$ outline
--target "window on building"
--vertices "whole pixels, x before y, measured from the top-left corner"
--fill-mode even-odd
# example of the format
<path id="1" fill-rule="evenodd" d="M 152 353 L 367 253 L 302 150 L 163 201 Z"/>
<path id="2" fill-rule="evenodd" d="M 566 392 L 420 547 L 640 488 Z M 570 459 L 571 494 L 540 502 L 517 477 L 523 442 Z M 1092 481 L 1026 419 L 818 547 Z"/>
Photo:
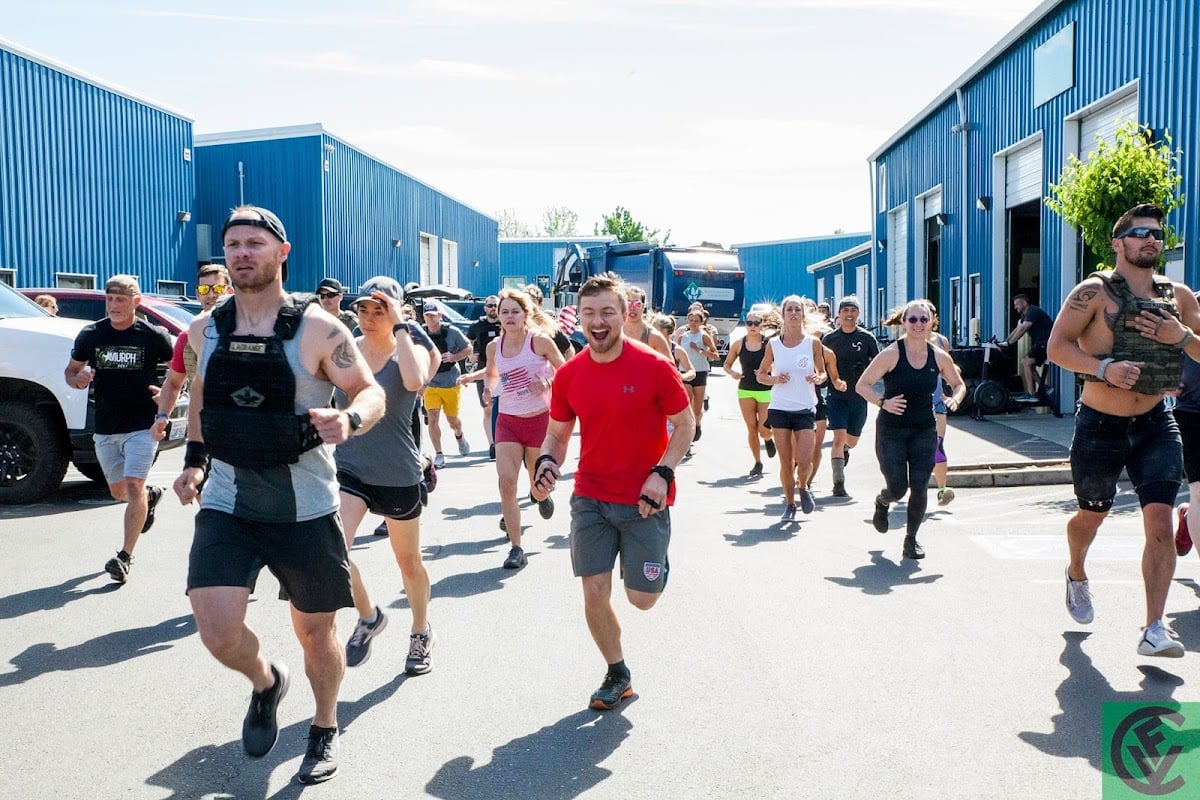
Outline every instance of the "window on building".
<path id="1" fill-rule="evenodd" d="M 61 273 L 55 273 L 55 287 L 67 289 L 96 289 L 96 275 L 92 275 L 76 273 Z"/>
<path id="2" fill-rule="evenodd" d="M 10 286 L 15 286 L 16 280 L 16 270 L 14 269 L 5 268 L 0 270 L 0 281 Z"/>
<path id="3" fill-rule="evenodd" d="M 156 293 L 167 296 L 182 297 L 186 295 L 186 283 L 180 281 L 166 280 L 158 280 L 156 284 Z"/>

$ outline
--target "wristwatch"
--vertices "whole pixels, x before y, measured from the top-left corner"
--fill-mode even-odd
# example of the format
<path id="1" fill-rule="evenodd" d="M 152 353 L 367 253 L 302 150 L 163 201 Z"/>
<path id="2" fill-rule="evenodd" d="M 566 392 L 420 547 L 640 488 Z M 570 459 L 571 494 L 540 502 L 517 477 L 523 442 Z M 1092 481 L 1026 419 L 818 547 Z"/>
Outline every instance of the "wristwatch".
<path id="1" fill-rule="evenodd" d="M 675 478 L 674 470 L 669 467 L 660 464 L 653 467 L 649 472 L 657 474 L 669 485 L 674 482 Z"/>
<path id="2" fill-rule="evenodd" d="M 357 431 L 362 427 L 362 422 L 361 417 L 357 412 L 351 411 L 345 411 L 348 420 L 351 433 L 352 434 Z"/>

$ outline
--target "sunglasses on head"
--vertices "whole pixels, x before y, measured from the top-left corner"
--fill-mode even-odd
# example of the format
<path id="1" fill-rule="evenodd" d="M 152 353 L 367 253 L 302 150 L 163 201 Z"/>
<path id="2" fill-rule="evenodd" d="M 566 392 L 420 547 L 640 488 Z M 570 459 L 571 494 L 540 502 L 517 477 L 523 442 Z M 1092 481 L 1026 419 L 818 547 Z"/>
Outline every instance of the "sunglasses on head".
<path id="1" fill-rule="evenodd" d="M 906 321 L 910 324 L 927 324 L 931 319 L 927 316 L 908 316 Z"/>
<path id="2" fill-rule="evenodd" d="M 1160 228 L 1134 227 L 1116 237 L 1120 239 L 1128 238 L 1143 239 L 1152 238 L 1158 241 L 1163 241 L 1165 236 L 1164 231 Z"/>
<path id="3" fill-rule="evenodd" d="M 197 286 L 197 295 L 206 295 L 211 292 L 219 295 L 224 294 L 228 288 L 225 284 L 207 285 L 202 284 Z"/>

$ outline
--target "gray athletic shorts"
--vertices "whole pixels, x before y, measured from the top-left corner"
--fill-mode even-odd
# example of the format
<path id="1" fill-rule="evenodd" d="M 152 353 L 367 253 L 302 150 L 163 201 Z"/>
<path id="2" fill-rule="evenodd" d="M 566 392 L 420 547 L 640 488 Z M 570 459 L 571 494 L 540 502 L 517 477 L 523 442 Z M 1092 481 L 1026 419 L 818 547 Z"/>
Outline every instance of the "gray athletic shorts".
<path id="1" fill-rule="evenodd" d="M 154 463 L 158 444 L 148 429 L 134 432 L 115 434 L 93 434 L 97 459 L 109 485 L 120 483 L 127 478 L 146 479 Z"/>
<path id="2" fill-rule="evenodd" d="M 619 552 L 622 578 L 627 588 L 647 593 L 662 593 L 670 570 L 667 554 L 670 536 L 669 508 L 642 519 L 636 505 L 610 503 L 574 494 L 570 498 L 571 519 L 570 546 L 573 570 L 577 578 L 612 572 Z"/>

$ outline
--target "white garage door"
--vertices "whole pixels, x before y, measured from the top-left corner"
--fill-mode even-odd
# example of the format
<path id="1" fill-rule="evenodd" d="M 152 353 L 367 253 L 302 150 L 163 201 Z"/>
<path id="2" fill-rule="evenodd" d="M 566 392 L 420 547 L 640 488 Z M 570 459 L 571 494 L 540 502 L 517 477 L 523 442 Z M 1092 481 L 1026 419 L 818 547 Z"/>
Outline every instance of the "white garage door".
<path id="1" fill-rule="evenodd" d="M 1042 145 L 1041 140 L 1006 155 L 1005 205 L 1009 208 L 1034 200 L 1039 200 L 1042 195 Z"/>
<path id="2" fill-rule="evenodd" d="M 1123 123 L 1130 120 L 1138 121 L 1138 95 L 1134 93 L 1118 100 L 1111 104 L 1080 119 L 1080 152 L 1082 160 L 1086 161 L 1089 154 L 1096 151 L 1098 139 L 1112 145 L 1115 141 L 1115 131 Z"/>

